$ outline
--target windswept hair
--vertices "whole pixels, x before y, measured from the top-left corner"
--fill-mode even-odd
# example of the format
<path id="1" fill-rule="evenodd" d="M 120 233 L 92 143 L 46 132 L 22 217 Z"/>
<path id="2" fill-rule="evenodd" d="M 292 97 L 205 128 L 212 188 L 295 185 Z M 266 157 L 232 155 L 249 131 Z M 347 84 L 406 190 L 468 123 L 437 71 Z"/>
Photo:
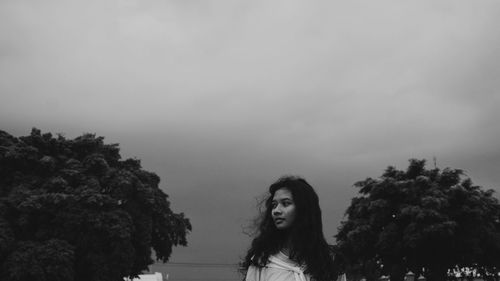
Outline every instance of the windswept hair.
<path id="1" fill-rule="evenodd" d="M 284 232 L 277 229 L 274 223 L 271 215 L 272 209 L 271 203 L 275 192 L 281 188 L 285 188 L 291 192 L 296 208 L 296 217 L 289 233 L 291 241 L 290 258 L 299 264 L 306 266 L 305 273 L 310 274 L 313 280 L 320 281 L 333 281 L 337 279 L 337 273 L 333 261 L 333 254 L 331 248 L 327 243 L 323 234 L 321 214 L 321 210 L 319 206 L 319 198 L 311 185 L 307 183 L 305 179 L 294 176 L 284 176 L 279 179 L 270 186 L 268 196 L 264 203 L 265 207 L 257 224 L 258 228 L 256 234 L 246 255 L 242 264 L 242 271 L 245 272 L 250 265 L 260 267 L 264 267 L 267 263 L 270 255 L 278 253 L 285 243 L 285 236 Z"/>

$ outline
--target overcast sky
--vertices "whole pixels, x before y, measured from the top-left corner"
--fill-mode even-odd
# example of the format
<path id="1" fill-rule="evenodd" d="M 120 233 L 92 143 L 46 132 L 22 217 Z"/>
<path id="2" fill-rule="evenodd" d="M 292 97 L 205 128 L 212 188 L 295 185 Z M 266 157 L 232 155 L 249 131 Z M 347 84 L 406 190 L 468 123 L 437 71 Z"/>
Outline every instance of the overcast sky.
<path id="1" fill-rule="evenodd" d="M 338 1 L 133 0 L 47 1 L 1 0 L 0 8 L 0 128 L 16 136 L 28 135 L 32 127 L 72 138 L 86 132 L 96 133 L 110 143 L 120 143 L 123 156 L 140 158 L 144 168 L 158 174 L 176 212 L 185 212 L 194 225 L 188 248 L 174 250 L 172 261 L 236 263 L 248 246 L 249 240 L 241 230 L 256 214 L 256 199 L 282 174 L 302 175 L 315 187 L 321 198 L 326 237 L 331 243 L 344 211 L 357 191 L 351 184 L 367 177 L 378 177 L 389 164 L 405 170 L 409 158 L 437 158 L 438 166 L 464 169 L 475 183 L 500 191 L 500 125 L 500 1 Z"/>

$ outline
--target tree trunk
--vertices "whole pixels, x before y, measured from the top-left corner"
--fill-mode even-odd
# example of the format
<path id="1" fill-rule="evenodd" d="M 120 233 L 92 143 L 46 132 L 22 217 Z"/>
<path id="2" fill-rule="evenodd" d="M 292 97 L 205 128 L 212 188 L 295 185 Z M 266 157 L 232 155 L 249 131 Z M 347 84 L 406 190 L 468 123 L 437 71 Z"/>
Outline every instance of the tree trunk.
<path id="1" fill-rule="evenodd" d="M 399 265 L 393 265 L 390 270 L 390 281 L 404 281 L 405 273 L 406 275 L 405 269 L 403 266 L 398 264 Z M 443 280 L 441 281 L 445 281 L 447 280 Z"/>
<path id="2" fill-rule="evenodd" d="M 431 267 L 433 268 L 429 268 L 429 270 L 426 276 L 427 281 L 446 281 L 447 279 L 447 268 L 445 267 Z"/>

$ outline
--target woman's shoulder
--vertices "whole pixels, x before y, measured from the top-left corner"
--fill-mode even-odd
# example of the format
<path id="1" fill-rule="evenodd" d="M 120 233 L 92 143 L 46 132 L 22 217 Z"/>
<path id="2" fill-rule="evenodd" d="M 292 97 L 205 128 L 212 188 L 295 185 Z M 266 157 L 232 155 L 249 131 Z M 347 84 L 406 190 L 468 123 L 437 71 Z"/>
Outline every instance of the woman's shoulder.
<path id="1" fill-rule="evenodd" d="M 305 274 L 303 269 L 296 266 L 296 264 L 288 264 L 289 261 L 286 262 L 279 259 L 276 255 L 272 255 L 266 265 L 261 267 L 253 265 L 249 267 L 246 276 L 245 281 L 287 281 L 292 280 L 311 281 L 311 277 L 307 274 Z"/>

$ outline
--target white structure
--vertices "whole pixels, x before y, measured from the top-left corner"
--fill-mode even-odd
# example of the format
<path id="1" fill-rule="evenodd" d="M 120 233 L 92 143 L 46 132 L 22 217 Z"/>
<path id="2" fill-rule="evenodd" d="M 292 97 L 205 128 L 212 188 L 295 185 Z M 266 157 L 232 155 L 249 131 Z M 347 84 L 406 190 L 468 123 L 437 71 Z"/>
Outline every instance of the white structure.
<path id="1" fill-rule="evenodd" d="M 124 281 L 164 281 L 161 273 L 156 272 L 153 274 L 142 274 L 137 277 L 139 278 L 134 278 L 132 279 L 128 278 L 124 278 Z M 168 276 L 167 274 L 167 279 L 165 280 L 168 280 Z"/>

